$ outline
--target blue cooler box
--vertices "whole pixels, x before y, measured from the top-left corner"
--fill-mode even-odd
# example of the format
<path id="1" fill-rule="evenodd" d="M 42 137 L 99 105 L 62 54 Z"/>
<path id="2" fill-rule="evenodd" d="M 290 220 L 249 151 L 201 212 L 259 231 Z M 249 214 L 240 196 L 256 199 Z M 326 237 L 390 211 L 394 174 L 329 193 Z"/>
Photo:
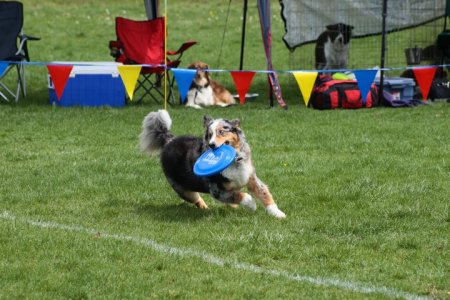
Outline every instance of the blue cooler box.
<path id="1" fill-rule="evenodd" d="M 58 63 L 72 64 L 74 65 L 60 100 L 58 101 L 50 75 L 48 77 L 48 83 L 50 104 L 55 104 L 61 106 L 87 106 L 96 107 L 100 106 L 123 107 L 125 104 L 125 88 L 117 68 L 119 64 L 110 62 L 104 63 L 84 63 L 87 65 L 82 65 L 78 62 L 60 62 Z"/>
<path id="2" fill-rule="evenodd" d="M 414 93 L 415 83 L 413 79 L 409 78 L 397 77 L 391 78 L 384 78 L 383 83 L 383 90 L 389 92 L 393 96 L 394 100 L 412 100 Z M 378 77 L 375 81 L 376 85 L 380 86 L 380 81 Z"/>

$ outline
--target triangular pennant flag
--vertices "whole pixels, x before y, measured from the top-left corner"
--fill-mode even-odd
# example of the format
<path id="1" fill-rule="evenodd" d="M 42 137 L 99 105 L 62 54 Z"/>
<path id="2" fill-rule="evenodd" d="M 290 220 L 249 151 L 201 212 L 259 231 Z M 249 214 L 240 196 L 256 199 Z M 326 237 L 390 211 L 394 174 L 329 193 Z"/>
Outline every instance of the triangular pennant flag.
<path id="1" fill-rule="evenodd" d="M 67 82 L 73 67 L 72 65 L 68 66 L 69 65 L 47 65 L 47 68 L 49 73 L 57 96 L 57 100 L 60 101 Z"/>
<path id="2" fill-rule="evenodd" d="M 0 62 L 0 77 L 2 76 L 9 64 L 5 62 Z"/>
<path id="3" fill-rule="evenodd" d="M 363 106 L 365 106 L 368 93 L 378 71 L 377 69 L 372 69 L 368 70 L 355 70 L 354 72 L 357 82 L 358 87 L 360 91 L 363 104 Z"/>
<path id="4" fill-rule="evenodd" d="M 255 74 L 255 72 L 247 71 L 231 71 L 231 74 L 237 91 L 239 96 L 241 106 L 245 103 L 245 96 L 250 87 L 253 78 Z"/>
<path id="5" fill-rule="evenodd" d="M 142 66 L 138 65 L 121 65 L 117 67 L 120 75 L 130 100 L 134 99 L 133 98 L 135 87 L 141 71 Z"/>
<path id="6" fill-rule="evenodd" d="M 173 71 L 175 79 L 176 80 L 182 104 L 186 103 L 185 102 L 186 97 L 195 75 L 196 75 L 196 70 L 190 69 L 181 69 L 173 68 L 175 69 L 170 69 Z"/>
<path id="7" fill-rule="evenodd" d="M 309 106 L 308 105 L 310 98 L 318 73 L 319 72 L 294 72 L 293 74 L 296 80 L 299 87 L 304 100 L 306 106 Z"/>
<path id="8" fill-rule="evenodd" d="M 428 68 L 414 68 L 413 71 L 414 74 L 417 82 L 421 91 L 423 97 L 423 101 L 428 99 L 428 95 L 431 85 L 433 78 L 434 78 L 437 67 L 430 67 Z"/>

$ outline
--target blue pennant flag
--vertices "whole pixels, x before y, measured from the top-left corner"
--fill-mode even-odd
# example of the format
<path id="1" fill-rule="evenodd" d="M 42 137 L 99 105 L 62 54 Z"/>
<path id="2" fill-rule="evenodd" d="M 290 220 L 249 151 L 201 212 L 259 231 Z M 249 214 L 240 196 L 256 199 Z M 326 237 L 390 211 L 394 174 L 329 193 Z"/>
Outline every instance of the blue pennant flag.
<path id="1" fill-rule="evenodd" d="M 5 62 L 0 62 L 0 77 L 2 76 L 9 64 Z"/>
<path id="2" fill-rule="evenodd" d="M 174 68 L 176 69 L 170 69 L 173 71 L 175 79 L 177 83 L 178 88 L 182 104 L 184 104 L 185 100 L 186 97 L 192 82 L 196 73 L 196 70 L 188 69 L 178 69 Z"/>
<path id="3" fill-rule="evenodd" d="M 374 70 L 355 70 L 354 72 L 361 95 L 364 107 L 366 104 L 366 100 L 368 93 L 378 71 L 377 69 L 372 69 Z"/>

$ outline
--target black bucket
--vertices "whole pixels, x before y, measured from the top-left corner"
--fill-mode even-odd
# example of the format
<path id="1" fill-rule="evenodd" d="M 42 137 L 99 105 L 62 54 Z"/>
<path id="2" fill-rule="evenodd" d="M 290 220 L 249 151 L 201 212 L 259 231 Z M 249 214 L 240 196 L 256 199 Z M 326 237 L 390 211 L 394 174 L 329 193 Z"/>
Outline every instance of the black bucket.
<path id="1" fill-rule="evenodd" d="M 405 54 L 408 66 L 409 65 L 417 65 L 421 63 L 421 60 L 422 48 L 415 47 L 413 48 L 409 48 L 405 49 Z"/>

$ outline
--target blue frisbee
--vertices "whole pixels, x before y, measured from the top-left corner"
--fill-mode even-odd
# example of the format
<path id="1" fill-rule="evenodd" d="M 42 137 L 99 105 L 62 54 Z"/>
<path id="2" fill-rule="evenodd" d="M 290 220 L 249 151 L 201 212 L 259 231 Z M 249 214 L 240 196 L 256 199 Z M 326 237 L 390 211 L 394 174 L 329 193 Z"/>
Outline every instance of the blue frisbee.
<path id="1" fill-rule="evenodd" d="M 204 152 L 197 160 L 194 165 L 193 172 L 198 176 L 202 177 L 215 175 L 215 174 L 219 173 L 231 165 L 234 161 L 236 152 L 234 148 L 228 145 L 223 144 L 223 145 L 215 149 L 210 149 Z"/>

